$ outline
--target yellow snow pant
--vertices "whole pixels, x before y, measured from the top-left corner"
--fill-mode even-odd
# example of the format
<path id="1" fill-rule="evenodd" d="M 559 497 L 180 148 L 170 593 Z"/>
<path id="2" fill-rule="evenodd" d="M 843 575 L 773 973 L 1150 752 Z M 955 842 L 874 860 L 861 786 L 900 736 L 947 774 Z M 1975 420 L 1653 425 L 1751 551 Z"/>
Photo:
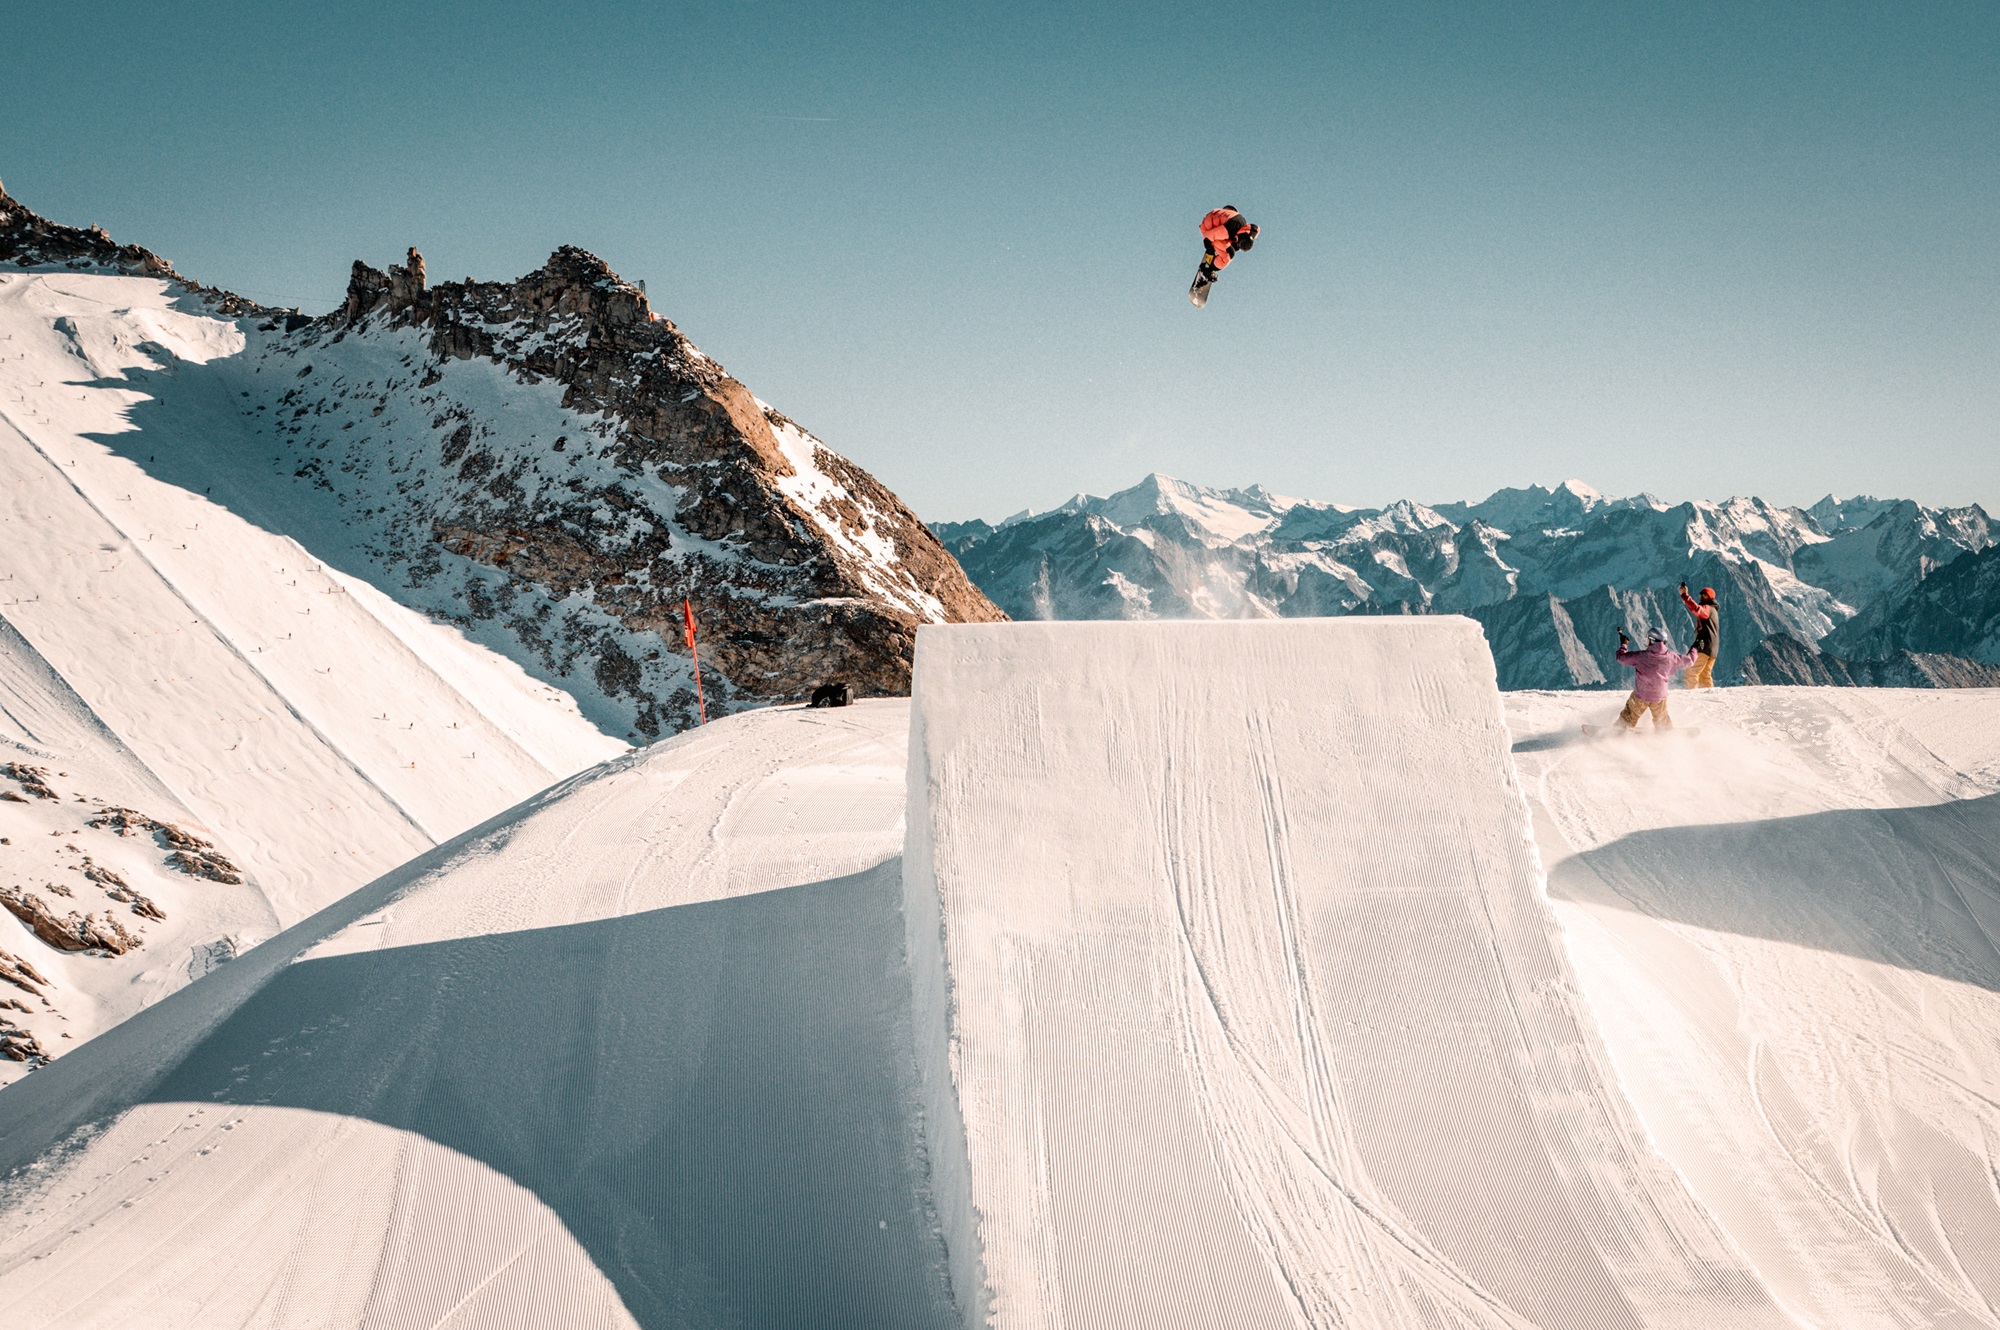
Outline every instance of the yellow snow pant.
<path id="1" fill-rule="evenodd" d="M 1672 729 L 1673 723 L 1669 717 L 1666 700 L 1648 701 L 1640 699 L 1635 692 L 1628 699 L 1620 715 L 1620 722 L 1628 728 L 1635 728 L 1643 714 L 1651 712 L 1656 729 Z"/>
<path id="2" fill-rule="evenodd" d="M 1713 655 L 1697 653 L 1693 664 L 1684 671 L 1684 688 L 1713 688 L 1712 675 L 1715 659 Z"/>

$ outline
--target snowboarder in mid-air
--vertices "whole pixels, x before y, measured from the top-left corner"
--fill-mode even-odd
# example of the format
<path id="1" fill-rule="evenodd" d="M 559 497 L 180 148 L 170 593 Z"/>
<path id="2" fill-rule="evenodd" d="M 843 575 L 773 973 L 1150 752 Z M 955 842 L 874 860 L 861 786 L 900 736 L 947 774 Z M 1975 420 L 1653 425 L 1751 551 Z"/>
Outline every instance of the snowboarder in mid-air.
<path id="1" fill-rule="evenodd" d="M 1670 730 L 1674 727 L 1667 708 L 1668 679 L 1674 672 L 1686 669 L 1694 663 L 1693 653 L 1675 653 L 1657 632 L 1652 634 L 1644 651 L 1633 651 L 1629 635 L 1621 629 L 1618 634 L 1620 647 L 1616 655 L 1617 662 L 1635 670 L 1634 688 L 1618 719 L 1625 730 L 1635 730 L 1641 717 L 1650 711 L 1656 732 Z M 1596 733 L 1598 728 L 1586 725 L 1585 733 Z"/>
<path id="2" fill-rule="evenodd" d="M 1695 621 L 1694 638 L 1691 650 L 1696 662 L 1684 674 L 1684 688 L 1713 688 L 1712 674 L 1717 650 L 1719 619 L 1715 590 L 1706 586 L 1702 589 L 1699 603 L 1690 595 L 1688 584 L 1683 580 L 1679 588 L 1684 605 Z"/>
<path id="3" fill-rule="evenodd" d="M 1227 267 L 1234 255 L 1250 251 L 1260 227 L 1247 221 L 1232 204 L 1208 212 L 1199 223 L 1204 243 L 1204 254 L 1189 292 L 1190 301 L 1198 308 L 1205 306 L 1210 289 L 1217 279 L 1220 270 Z"/>

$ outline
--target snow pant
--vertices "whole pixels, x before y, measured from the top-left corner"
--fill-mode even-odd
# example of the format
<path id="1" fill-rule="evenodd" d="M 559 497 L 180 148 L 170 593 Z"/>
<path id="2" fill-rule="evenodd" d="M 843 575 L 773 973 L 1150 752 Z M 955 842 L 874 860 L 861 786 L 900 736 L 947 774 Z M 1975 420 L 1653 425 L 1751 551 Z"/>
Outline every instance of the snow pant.
<path id="1" fill-rule="evenodd" d="M 1712 654 L 1696 653 L 1695 662 L 1684 671 L 1684 688 L 1713 688 L 1712 675 L 1715 659 Z"/>
<path id="2" fill-rule="evenodd" d="M 1656 729 L 1670 729 L 1674 726 L 1668 714 L 1667 701 L 1642 701 L 1635 692 L 1629 697 L 1619 717 L 1621 723 L 1628 728 L 1635 728 L 1643 715 L 1650 711 Z"/>

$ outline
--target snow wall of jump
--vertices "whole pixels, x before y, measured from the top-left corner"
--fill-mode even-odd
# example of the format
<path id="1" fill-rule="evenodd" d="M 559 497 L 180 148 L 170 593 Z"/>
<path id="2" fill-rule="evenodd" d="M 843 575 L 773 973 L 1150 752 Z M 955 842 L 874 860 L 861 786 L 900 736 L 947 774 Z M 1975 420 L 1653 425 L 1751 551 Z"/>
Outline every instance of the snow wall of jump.
<path id="1" fill-rule="evenodd" d="M 1487 645 L 1470 619 L 1439 617 L 1224 623 L 1062 623 L 924 627 L 916 656 L 904 891 L 932 1179 L 959 1304 L 971 1326 L 1120 1328 L 1269 1326 L 1688 1327 L 1791 1325 L 1707 1214 L 1647 1142 L 1584 1010 L 1547 901 Z"/>

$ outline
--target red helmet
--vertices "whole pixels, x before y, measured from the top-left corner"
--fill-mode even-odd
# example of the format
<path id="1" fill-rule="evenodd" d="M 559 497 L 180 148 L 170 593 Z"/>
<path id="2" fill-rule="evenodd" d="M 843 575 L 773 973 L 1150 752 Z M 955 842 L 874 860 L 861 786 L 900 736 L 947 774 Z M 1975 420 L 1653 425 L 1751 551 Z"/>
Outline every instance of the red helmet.
<path id="1" fill-rule="evenodd" d="M 1701 593 L 1701 599 L 1706 600 L 1715 600 L 1716 594 L 1712 587 L 1703 587 Z"/>

